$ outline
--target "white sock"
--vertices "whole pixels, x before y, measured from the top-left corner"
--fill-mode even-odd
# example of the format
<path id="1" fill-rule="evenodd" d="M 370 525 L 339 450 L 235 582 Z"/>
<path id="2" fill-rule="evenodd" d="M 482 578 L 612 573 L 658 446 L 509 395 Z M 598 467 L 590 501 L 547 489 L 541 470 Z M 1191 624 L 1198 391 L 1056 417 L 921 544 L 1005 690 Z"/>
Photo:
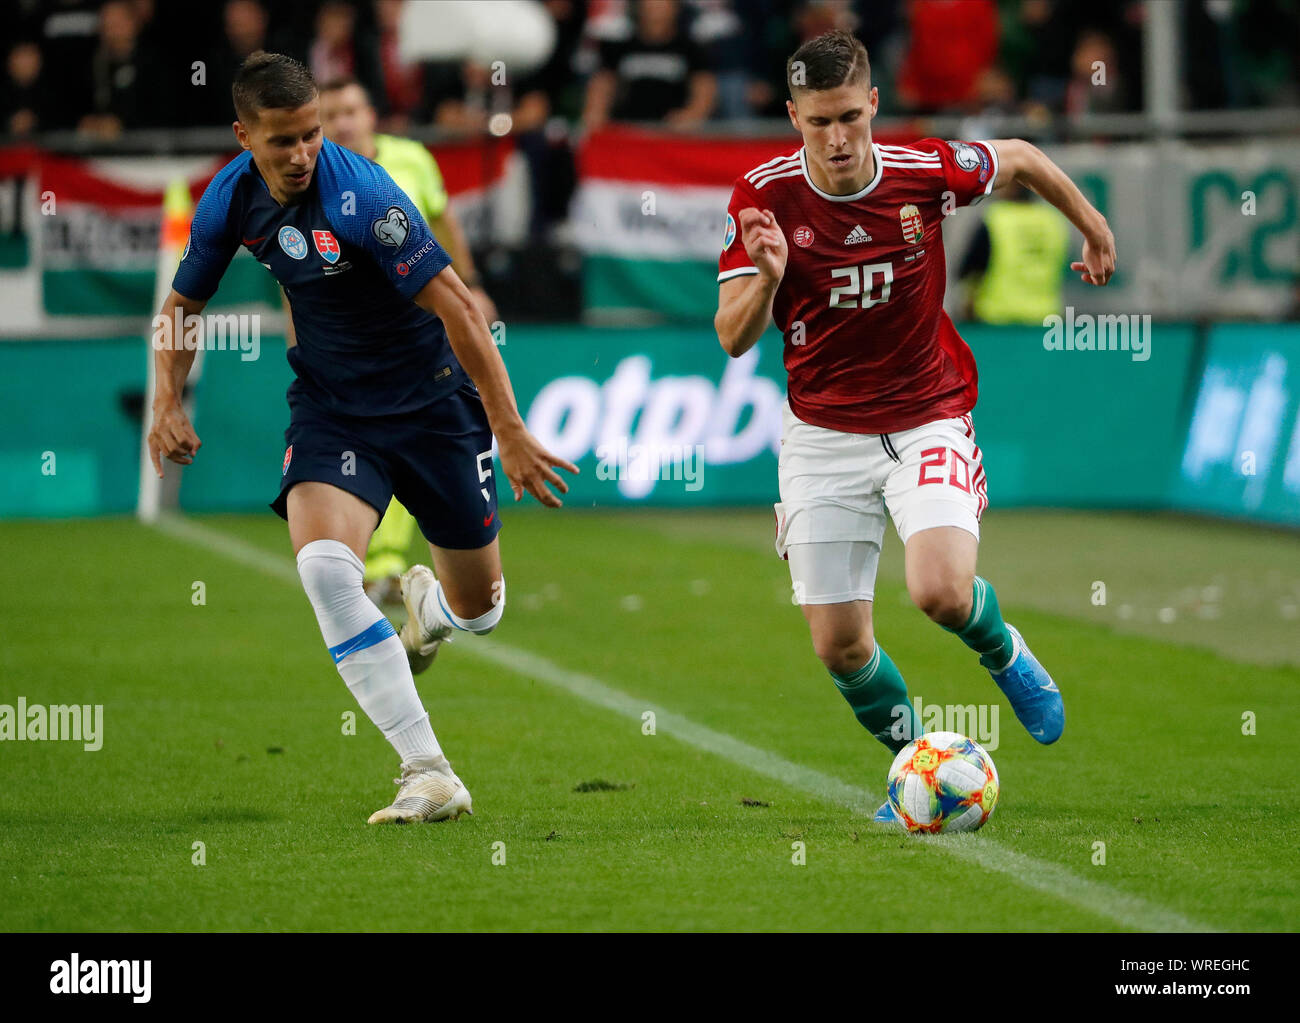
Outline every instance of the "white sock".
<path id="1" fill-rule="evenodd" d="M 433 587 L 426 593 L 420 612 L 426 631 L 432 631 L 436 628 L 450 628 L 482 635 L 491 632 L 500 621 L 504 613 L 505 597 L 505 585 L 502 577 L 494 586 L 494 602 L 492 608 L 484 614 L 472 619 L 461 618 L 452 612 L 448 604 L 440 581 L 436 581 Z"/>
<path id="2" fill-rule="evenodd" d="M 404 763 L 438 767 L 451 774 L 450 766 L 441 750 L 426 714 L 418 720 L 405 728 L 395 732 L 387 737 L 396 750 Z"/>
<path id="3" fill-rule="evenodd" d="M 334 540 L 316 540 L 302 547 L 297 559 L 300 578 L 315 611 L 323 638 L 341 675 L 365 713 L 391 743 L 405 763 L 436 765 L 446 762 L 416 690 L 405 651 L 391 624 L 365 595 L 362 584 L 365 566 L 344 543 Z"/>

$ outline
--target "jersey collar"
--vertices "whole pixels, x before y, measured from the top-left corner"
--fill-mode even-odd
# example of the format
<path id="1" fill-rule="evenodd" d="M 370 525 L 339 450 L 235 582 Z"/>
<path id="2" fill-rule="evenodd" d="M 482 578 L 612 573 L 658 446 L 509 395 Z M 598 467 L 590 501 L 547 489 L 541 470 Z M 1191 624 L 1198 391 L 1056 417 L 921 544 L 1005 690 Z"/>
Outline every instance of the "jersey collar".
<path id="1" fill-rule="evenodd" d="M 801 147 L 799 152 L 800 164 L 804 177 L 809 187 L 819 196 L 825 199 L 836 202 L 848 202 L 858 200 L 872 192 L 881 180 L 883 172 L 883 165 L 880 152 L 873 141 L 871 148 L 875 165 L 875 173 L 872 179 L 864 188 L 857 192 L 849 195 L 835 195 L 825 192 L 815 185 L 809 173 L 806 152 L 806 147 Z"/>

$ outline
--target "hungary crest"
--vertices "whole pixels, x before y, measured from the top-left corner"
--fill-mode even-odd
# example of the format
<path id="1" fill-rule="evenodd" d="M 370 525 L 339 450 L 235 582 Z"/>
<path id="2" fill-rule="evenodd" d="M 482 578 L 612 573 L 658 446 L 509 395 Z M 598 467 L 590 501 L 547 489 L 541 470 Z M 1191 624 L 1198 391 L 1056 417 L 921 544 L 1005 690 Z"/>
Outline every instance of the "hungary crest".
<path id="1" fill-rule="evenodd" d="M 918 208 L 912 204 L 908 204 L 901 207 L 899 212 L 904 240 L 909 243 L 916 243 L 922 240 L 924 233 L 923 222 Z"/>

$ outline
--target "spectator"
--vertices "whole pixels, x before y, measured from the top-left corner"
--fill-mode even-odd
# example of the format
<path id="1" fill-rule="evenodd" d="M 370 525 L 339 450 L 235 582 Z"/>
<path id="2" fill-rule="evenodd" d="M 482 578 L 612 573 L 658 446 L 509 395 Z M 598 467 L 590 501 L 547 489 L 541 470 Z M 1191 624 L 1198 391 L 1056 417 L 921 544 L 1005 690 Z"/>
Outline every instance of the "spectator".
<path id="1" fill-rule="evenodd" d="M 158 38 L 158 27 L 155 16 L 156 12 L 155 0 L 127 0 L 136 21 L 138 42 L 144 52 L 153 55 L 157 53 L 155 48 Z"/>
<path id="2" fill-rule="evenodd" d="M 522 77 L 513 84 L 517 105 L 514 117 L 514 131 L 524 133 L 539 130 L 549 118 L 569 112 L 576 118 L 578 103 L 570 98 L 575 78 L 574 63 L 577 51 L 582 41 L 587 13 L 587 0 L 546 0 L 545 5 L 556 25 L 556 43 L 551 55 L 542 66 Z"/>
<path id="3" fill-rule="evenodd" d="M 91 86 L 90 77 L 91 60 L 97 46 L 100 28 L 99 5 L 95 0 L 61 0 L 46 6 L 40 20 L 39 41 L 44 72 L 43 81 L 48 87 L 43 129 L 73 129 L 86 111 Z"/>
<path id="4" fill-rule="evenodd" d="M 793 14 L 793 27 L 797 45 L 830 31 L 840 30 L 856 32 L 858 19 L 848 0 L 806 0 Z"/>
<path id="5" fill-rule="evenodd" d="M 228 0 L 222 11 L 223 37 L 211 52 L 207 62 L 206 87 L 193 115 L 198 123 L 230 125 L 234 119 L 231 90 L 236 70 L 251 53 L 267 47 L 268 13 L 257 0 Z"/>
<path id="6" fill-rule="evenodd" d="M 153 126 L 152 111 L 156 110 L 156 95 L 150 79 L 152 61 L 139 48 L 139 25 L 135 8 L 128 0 L 110 0 L 100 9 L 100 40 L 91 60 L 91 93 L 90 111 L 78 122 L 78 131 L 104 138 L 115 138 L 123 129 Z"/>
<path id="7" fill-rule="evenodd" d="M 1095 29 L 1087 29 L 1078 38 L 1071 59 L 1071 78 L 1066 87 L 1065 102 L 1065 114 L 1070 115 L 1119 112 L 1127 109 L 1123 76 L 1114 43 L 1107 34 Z"/>
<path id="8" fill-rule="evenodd" d="M 226 44 L 229 51 L 240 63 L 255 51 L 265 48 L 267 37 L 268 14 L 259 0 L 229 0 L 223 10 L 223 24 Z"/>
<path id="9" fill-rule="evenodd" d="M 1063 109 L 1070 55 L 1078 27 L 1067 9 L 1051 0 L 1009 0 L 1001 43 L 1000 62 L 1012 79 L 1026 115 L 1042 119 Z"/>
<path id="10" fill-rule="evenodd" d="M 576 117 L 581 93 L 575 86 L 574 62 L 583 38 L 588 6 L 585 0 L 547 0 L 546 7 L 556 24 L 556 42 L 553 52 L 544 64 L 515 83 L 515 104 L 513 127 L 516 145 L 528 163 L 532 196 L 529 232 L 531 238 L 539 240 L 545 237 L 551 225 L 566 218 L 576 184 L 576 170 L 569 142 L 567 124 L 559 118 L 566 113 Z"/>
<path id="11" fill-rule="evenodd" d="M 997 7 L 991 0 L 910 0 L 908 6 L 909 44 L 898 81 L 898 97 L 906 109 L 926 113 L 968 106 L 976 99 L 976 86 L 981 76 L 996 60 L 998 49 L 999 29 Z"/>
<path id="12" fill-rule="evenodd" d="M 587 4 L 578 0 L 548 0 L 545 6 L 556 22 L 556 41 L 553 51 L 541 67 L 515 78 L 504 67 L 495 72 L 487 66 L 472 59 L 457 63 L 444 61 L 429 65 L 426 76 L 427 91 L 435 125 L 453 132 L 471 134 L 486 131 L 489 117 L 495 114 L 509 114 L 510 131 L 517 137 L 541 132 L 573 84 L 576 54 L 583 37 Z"/>
<path id="13" fill-rule="evenodd" d="M 639 0 L 636 6 L 636 29 L 632 38 L 623 42 L 605 42 L 600 45 L 600 66 L 588 84 L 582 123 L 588 131 L 601 127 L 609 119 L 632 121 L 662 121 L 673 127 L 688 128 L 701 124 L 712 112 L 716 94 L 716 81 L 702 52 L 681 29 L 678 0 Z"/>
<path id="14" fill-rule="evenodd" d="M 309 66 L 314 76 L 319 82 L 356 74 L 356 62 L 354 48 L 355 10 L 351 5 L 337 0 L 327 0 L 318 11 L 315 24 L 316 32 L 309 49 Z"/>
<path id="15" fill-rule="evenodd" d="M 1004 45 L 1003 62 L 1017 82 L 1023 99 L 1022 112 L 1033 118 L 1053 113 L 1111 112 L 1141 107 L 1141 6 L 1128 0 L 1118 5 L 1081 7 L 1052 0 L 1020 0 Z M 1104 72 L 1093 66 L 1098 60 L 1104 64 Z"/>
<path id="16" fill-rule="evenodd" d="M 490 69 L 471 59 L 459 64 L 442 63 L 431 69 L 431 94 L 434 98 L 434 123 L 452 133 L 477 134 L 485 131 L 490 114 L 502 107 L 508 108 L 509 99 L 504 86 L 493 86 Z M 496 96 L 497 92 L 503 93 L 501 99 Z"/>
<path id="17" fill-rule="evenodd" d="M 315 24 L 315 34 L 309 46 L 307 63 L 317 81 L 328 81 L 342 77 L 355 76 L 372 94 L 380 84 L 375 38 L 372 34 L 358 35 L 356 28 L 357 12 L 352 5 L 341 0 L 326 0 L 317 13 Z"/>
<path id="18" fill-rule="evenodd" d="M 1238 5 L 1234 10 L 1244 85 L 1248 104 L 1264 106 L 1283 106 L 1300 104 L 1300 47 L 1300 6 L 1293 0 L 1257 0 L 1253 3 Z"/>
<path id="19" fill-rule="evenodd" d="M 1242 90 L 1237 55 L 1231 44 L 1233 28 L 1232 5 L 1214 0 L 1195 0 L 1184 5 L 1182 21 L 1184 59 L 1181 63 L 1183 85 L 1187 90 L 1190 109 L 1220 109 L 1239 105 Z"/>
<path id="20" fill-rule="evenodd" d="M 7 56 L 5 79 L 0 87 L 0 117 L 3 121 L 1 130 L 16 136 L 28 136 L 45 127 L 45 91 L 40 47 L 33 41 L 28 40 L 15 43 Z"/>
<path id="21" fill-rule="evenodd" d="M 762 65 L 758 48 L 761 34 L 767 20 L 763 15 L 769 13 L 760 0 L 749 0 L 751 18 L 748 24 L 737 16 L 733 0 L 692 0 L 691 37 L 704 51 L 717 79 L 718 92 L 717 115 L 723 118 L 743 118 L 751 115 L 753 97 L 765 101 L 769 97 L 753 96 L 751 90 L 756 80 L 753 76 L 754 69 Z"/>
<path id="22" fill-rule="evenodd" d="M 962 120 L 959 135 L 963 138 L 991 138 L 1004 137 L 1007 133 L 1004 123 L 1018 113 L 1018 106 L 1015 85 L 1010 76 L 1000 66 L 991 66 L 979 75 L 975 87 L 975 97 L 972 114 Z"/>
<path id="23" fill-rule="evenodd" d="M 399 134 L 405 132 L 413 119 L 418 119 L 422 111 L 425 85 L 425 68 L 421 62 L 405 62 L 399 54 L 399 33 L 405 0 L 375 0 L 373 7 L 376 25 L 379 68 L 379 86 L 376 105 L 381 114 L 380 130 Z"/>

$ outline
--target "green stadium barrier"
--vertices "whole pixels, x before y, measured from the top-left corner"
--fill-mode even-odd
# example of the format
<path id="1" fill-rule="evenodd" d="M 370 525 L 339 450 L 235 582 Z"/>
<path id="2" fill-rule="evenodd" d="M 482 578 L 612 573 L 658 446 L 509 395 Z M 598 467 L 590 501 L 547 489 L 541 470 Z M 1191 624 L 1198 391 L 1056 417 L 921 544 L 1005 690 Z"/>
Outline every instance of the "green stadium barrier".
<path id="1" fill-rule="evenodd" d="M 1201 512 L 1285 523 L 1300 523 L 1300 323 L 1277 326 L 1225 325 L 1211 329 L 1196 396 L 1170 489 L 1170 500 L 1175 506 Z"/>
<path id="2" fill-rule="evenodd" d="M 138 338 L 102 338 L 71 341 L 0 341 L 0 398 L 4 427 L 0 440 L 0 516 L 72 516 L 133 511 L 137 498 L 140 425 L 120 403 L 119 395 L 143 390 L 146 369 L 143 341 Z"/>
<path id="3" fill-rule="evenodd" d="M 974 414 L 994 507 L 1020 506 L 1178 508 L 1300 525 L 1300 433 L 1294 377 L 1300 370 L 1300 337 L 1295 326 L 1248 325 L 1216 328 L 1204 343 L 1190 325 L 1152 327 L 1146 359 L 1127 351 L 1058 351 L 1045 349 L 1041 328 L 962 327 L 980 368 L 980 399 Z M 729 361 L 709 327 L 624 329 L 539 325 L 509 327 L 501 347 L 530 427 L 558 454 L 575 460 L 582 469 L 566 502 L 569 506 L 766 504 L 776 500 L 776 453 L 783 382 L 778 334 L 770 330 L 750 357 Z M 135 337 L 83 341 L 0 343 L 0 403 L 9 426 L 0 442 L 1 516 L 52 516 L 123 512 L 134 508 L 138 476 L 139 425 L 126 410 L 128 395 L 144 390 L 145 344 Z M 287 410 L 283 392 L 291 379 L 280 337 L 265 336 L 258 360 L 244 361 L 238 352 L 210 352 L 206 359 L 195 424 L 205 446 L 186 472 L 181 505 L 192 511 L 263 509 L 278 490 Z M 1238 440 L 1205 448 L 1224 421 L 1224 401 L 1239 403 L 1236 430 L 1255 443 L 1255 475 L 1242 475 Z M 58 461 L 55 475 L 42 476 L 42 454 L 52 450 Z M 638 459 L 653 448 L 677 460 Z"/>

